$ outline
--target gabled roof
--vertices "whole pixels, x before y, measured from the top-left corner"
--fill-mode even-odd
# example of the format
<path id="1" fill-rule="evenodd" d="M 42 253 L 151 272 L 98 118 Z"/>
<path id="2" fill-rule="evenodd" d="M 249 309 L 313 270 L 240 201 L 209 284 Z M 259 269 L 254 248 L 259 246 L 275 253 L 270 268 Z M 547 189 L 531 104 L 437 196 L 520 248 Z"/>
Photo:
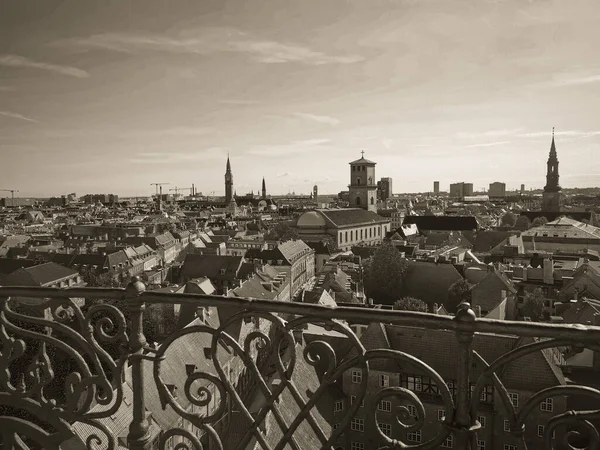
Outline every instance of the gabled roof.
<path id="1" fill-rule="evenodd" d="M 432 230 L 437 231 L 450 231 L 477 230 L 479 226 L 475 217 L 473 216 L 406 216 L 403 221 L 403 225 L 416 224 L 419 230 L 424 231 L 428 231 Z"/>
<path id="2" fill-rule="evenodd" d="M 404 287 L 405 291 L 402 296 L 411 296 L 422 300 L 430 306 L 443 304 L 447 305 L 448 297 L 448 290 L 451 285 L 462 277 L 452 264 L 437 264 L 432 262 L 420 261 L 409 261 L 409 266 L 404 281 Z"/>
<path id="3" fill-rule="evenodd" d="M 38 263 L 34 260 L 30 259 L 14 258 L 15 259 L 9 258 L 0 258 L 0 274 L 7 275 L 21 268 L 25 268 L 33 266 Z"/>
<path id="4" fill-rule="evenodd" d="M 185 258 L 181 272 L 182 276 L 186 278 L 195 278 L 206 277 L 210 279 L 234 279 L 238 277 L 238 273 L 242 265 L 243 258 L 239 256 L 204 255 L 188 254 Z"/>
<path id="5" fill-rule="evenodd" d="M 349 164 L 353 165 L 358 164 L 373 165 L 377 164 L 376 163 L 367 159 L 363 156 L 359 159 L 351 162 Z"/>
<path id="6" fill-rule="evenodd" d="M 78 272 L 76 271 L 52 262 L 21 268 L 12 273 L 5 278 L 4 283 L 7 285 L 44 286 L 78 274 Z"/>
<path id="7" fill-rule="evenodd" d="M 341 208 L 337 209 L 320 209 L 314 210 L 323 216 L 331 225 L 341 227 L 345 226 L 374 224 L 385 223 L 389 223 L 389 219 L 384 218 L 373 212 L 358 208 Z"/>
<path id="8" fill-rule="evenodd" d="M 509 231 L 486 231 L 482 230 L 482 231 L 477 232 L 475 239 L 473 243 L 473 251 L 477 253 L 484 253 L 489 252 L 496 247 L 509 238 L 513 233 Z"/>

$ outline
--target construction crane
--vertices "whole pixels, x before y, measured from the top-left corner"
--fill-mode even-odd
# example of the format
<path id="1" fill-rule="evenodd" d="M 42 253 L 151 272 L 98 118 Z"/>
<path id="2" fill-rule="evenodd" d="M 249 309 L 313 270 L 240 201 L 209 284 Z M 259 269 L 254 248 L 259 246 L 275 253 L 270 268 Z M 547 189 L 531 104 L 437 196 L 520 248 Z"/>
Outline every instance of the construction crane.
<path id="1" fill-rule="evenodd" d="M 19 192 L 18 190 L 10 189 L 0 189 L 0 191 L 9 192 L 11 192 L 11 198 L 12 198 L 11 202 L 11 206 L 14 207 L 15 205 L 14 198 L 14 194 L 15 192 Z"/>
<path id="2" fill-rule="evenodd" d="M 171 183 L 152 183 L 150 184 L 156 186 L 156 195 L 158 198 L 159 192 L 159 187 L 160 189 L 160 194 L 162 198 L 162 185 L 168 185 Z"/>
<path id="3" fill-rule="evenodd" d="M 191 191 L 191 188 L 178 188 L 176 187 L 172 189 L 169 189 L 169 191 L 175 191 L 175 195 L 177 196 L 180 190 L 181 191 L 187 191 L 185 190 Z"/>

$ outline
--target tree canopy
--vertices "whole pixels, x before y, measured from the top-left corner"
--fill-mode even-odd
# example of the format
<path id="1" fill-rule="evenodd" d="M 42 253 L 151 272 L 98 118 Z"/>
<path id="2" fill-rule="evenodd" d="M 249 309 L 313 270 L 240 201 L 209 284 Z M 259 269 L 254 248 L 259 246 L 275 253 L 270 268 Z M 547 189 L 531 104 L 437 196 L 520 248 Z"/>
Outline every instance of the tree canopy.
<path id="1" fill-rule="evenodd" d="M 529 229 L 531 226 L 531 220 L 526 216 L 519 216 L 516 220 L 515 225 L 513 225 L 517 228 L 522 229 Z"/>
<path id="2" fill-rule="evenodd" d="M 532 227 L 542 226 L 548 222 L 548 219 L 544 216 L 539 217 L 535 218 L 532 224 Z"/>
<path id="3" fill-rule="evenodd" d="M 284 242 L 291 240 L 299 239 L 299 235 L 297 229 L 292 227 L 286 222 L 281 222 L 276 225 L 265 235 L 265 239 L 269 240 L 280 241 Z"/>
<path id="4" fill-rule="evenodd" d="M 523 301 L 523 305 L 520 311 L 521 317 L 529 317 L 533 321 L 538 321 L 542 319 L 544 315 L 544 303 L 545 299 L 542 291 L 540 288 L 536 288 L 534 291 L 525 293 Z"/>
<path id="5" fill-rule="evenodd" d="M 510 227 L 514 227 L 515 224 L 517 219 L 517 216 L 513 213 L 509 211 L 505 214 L 504 215 L 501 220 L 501 224 L 504 226 Z"/>
<path id="6" fill-rule="evenodd" d="M 427 304 L 423 301 L 417 298 L 411 297 L 404 297 L 394 302 L 393 309 L 401 310 L 427 312 Z"/>
<path id="7" fill-rule="evenodd" d="M 467 281 L 462 278 L 455 282 L 449 287 L 448 292 L 448 300 L 447 304 L 448 310 L 452 312 L 456 311 L 460 303 L 465 302 L 471 302 L 471 290 L 472 285 Z"/>
<path id="8" fill-rule="evenodd" d="M 400 253 L 392 243 L 388 241 L 384 241 L 382 245 L 376 250 L 372 258 L 365 266 L 365 286 L 368 296 L 374 299 L 375 303 L 392 305 L 398 298 L 403 286 L 403 279 L 408 268 L 408 263 L 406 259 L 402 257 Z"/>

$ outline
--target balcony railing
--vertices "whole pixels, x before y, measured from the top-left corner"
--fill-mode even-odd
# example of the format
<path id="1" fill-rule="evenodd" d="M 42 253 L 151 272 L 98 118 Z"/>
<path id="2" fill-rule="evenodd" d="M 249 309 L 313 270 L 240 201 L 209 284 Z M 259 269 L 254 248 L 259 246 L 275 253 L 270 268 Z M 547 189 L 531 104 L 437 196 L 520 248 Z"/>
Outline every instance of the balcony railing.
<path id="1" fill-rule="evenodd" d="M 517 405 L 502 381 L 505 368 L 549 348 L 600 351 L 600 327 L 477 319 L 469 304 L 463 303 L 454 317 L 412 312 L 340 307 L 190 294 L 148 292 L 139 280 L 133 280 L 126 289 L 0 287 L 0 434 L 3 448 L 101 448 L 292 449 L 449 448 L 462 449 L 503 448 L 483 440 L 482 413 L 492 414 L 487 421 L 505 419 L 505 434 L 513 439 L 507 448 L 548 449 L 576 448 L 577 442 L 587 448 L 599 448 L 600 440 L 594 421 L 600 418 L 600 410 L 570 411 L 567 406 L 551 409 L 538 430 L 541 439 L 533 443 L 526 438 L 533 411 L 576 395 L 599 401 L 600 391 L 590 387 L 559 383 L 532 393 Z M 439 369 L 406 352 L 389 348 L 368 348 L 356 335 L 357 326 L 376 323 L 425 333 L 443 329 L 453 342 L 455 374 L 451 377 L 439 375 Z M 157 346 L 146 342 L 144 312 L 148 306 L 198 313 L 191 324 L 174 332 Z M 473 347 L 474 337 L 485 334 L 517 336 L 529 342 L 496 354 L 501 355 L 487 362 Z M 391 427 L 381 423 L 382 400 L 394 402 Z M 327 408 L 336 411 L 335 425 L 320 403 L 333 390 L 338 394 Z M 343 404 L 345 384 L 352 383 L 353 401 Z M 370 381 L 384 373 L 393 381 L 374 386 Z M 391 361 L 393 369 L 383 368 L 375 362 Z M 216 322 L 215 308 L 225 312 Z M 431 418 L 433 403 L 439 412 Z M 313 340 L 302 339 L 310 330 Z"/>

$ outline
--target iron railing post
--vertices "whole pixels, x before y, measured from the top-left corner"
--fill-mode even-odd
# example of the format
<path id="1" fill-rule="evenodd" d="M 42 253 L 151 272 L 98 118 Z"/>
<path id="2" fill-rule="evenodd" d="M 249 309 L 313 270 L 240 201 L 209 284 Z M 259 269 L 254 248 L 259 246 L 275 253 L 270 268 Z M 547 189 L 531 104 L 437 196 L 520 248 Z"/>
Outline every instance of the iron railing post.
<path id="1" fill-rule="evenodd" d="M 455 318 L 462 325 L 456 332 L 458 344 L 458 360 L 456 393 L 456 410 L 454 419 L 456 430 L 456 434 L 457 448 L 463 449 L 467 449 L 471 448 L 471 433 L 470 431 L 472 423 L 470 415 L 470 379 L 469 374 L 472 362 L 472 344 L 474 332 L 472 331 L 476 316 L 469 303 L 464 302 L 459 305 Z"/>
<path id="2" fill-rule="evenodd" d="M 130 363 L 131 365 L 133 401 L 133 417 L 129 427 L 128 442 L 128 448 L 135 450 L 144 450 L 148 448 L 150 437 L 148 420 L 146 414 L 144 384 L 144 370 L 142 356 L 146 340 L 143 331 L 143 313 L 145 306 L 143 301 L 139 297 L 145 290 L 145 285 L 140 281 L 139 277 L 135 276 L 126 288 L 127 308 L 130 314 L 131 318 L 129 341 Z"/>

